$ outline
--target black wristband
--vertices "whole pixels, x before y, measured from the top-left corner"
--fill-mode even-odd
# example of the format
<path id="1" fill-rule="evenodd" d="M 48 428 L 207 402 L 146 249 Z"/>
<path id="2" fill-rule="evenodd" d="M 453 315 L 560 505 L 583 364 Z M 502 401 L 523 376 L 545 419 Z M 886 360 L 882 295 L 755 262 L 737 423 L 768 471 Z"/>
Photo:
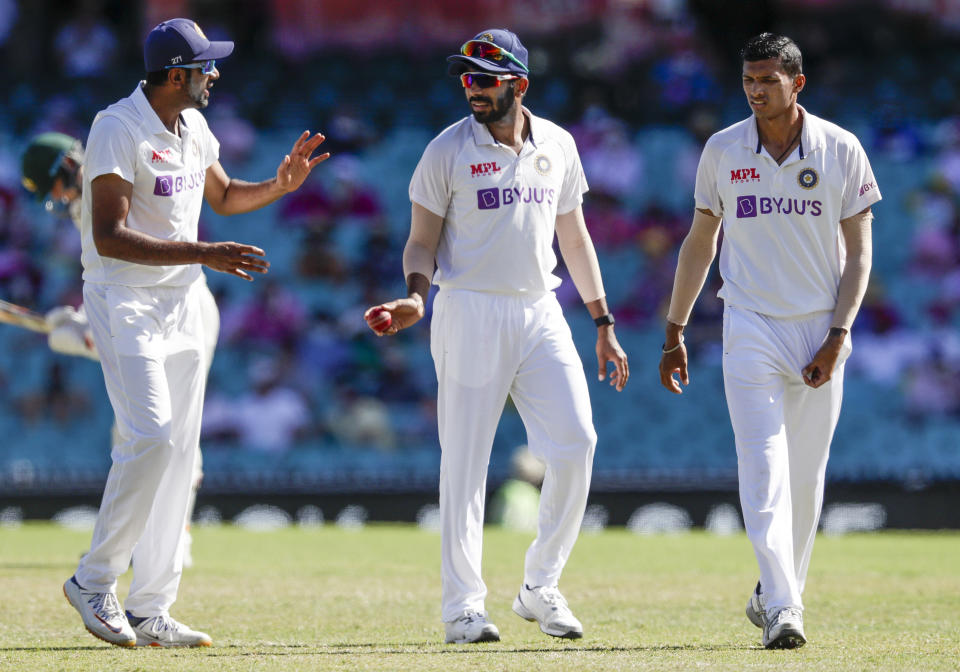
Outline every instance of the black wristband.
<path id="1" fill-rule="evenodd" d="M 608 313 L 594 319 L 594 322 L 597 327 L 608 325 L 614 325 L 615 321 L 614 317 L 612 313 Z"/>

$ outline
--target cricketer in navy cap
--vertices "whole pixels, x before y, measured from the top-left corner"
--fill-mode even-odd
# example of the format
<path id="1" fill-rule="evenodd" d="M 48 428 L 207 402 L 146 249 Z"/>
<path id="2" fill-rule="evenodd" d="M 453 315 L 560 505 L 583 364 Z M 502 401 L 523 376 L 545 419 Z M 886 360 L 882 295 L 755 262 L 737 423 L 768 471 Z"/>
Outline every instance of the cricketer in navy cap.
<path id="1" fill-rule="evenodd" d="M 154 72 L 162 70 L 166 67 L 202 61 L 222 59 L 230 55 L 235 47 L 233 41 L 209 41 L 195 21 L 184 18 L 174 18 L 158 24 L 148 35 L 144 47 L 144 59 L 146 72 Z"/>
<path id="2" fill-rule="evenodd" d="M 450 56 L 446 59 L 450 64 L 447 71 L 452 75 L 458 75 L 470 71 L 478 71 L 494 73 L 509 73 L 524 76 L 529 76 L 528 52 L 516 34 L 506 29 L 488 29 L 478 34 L 462 46 L 459 54 Z"/>

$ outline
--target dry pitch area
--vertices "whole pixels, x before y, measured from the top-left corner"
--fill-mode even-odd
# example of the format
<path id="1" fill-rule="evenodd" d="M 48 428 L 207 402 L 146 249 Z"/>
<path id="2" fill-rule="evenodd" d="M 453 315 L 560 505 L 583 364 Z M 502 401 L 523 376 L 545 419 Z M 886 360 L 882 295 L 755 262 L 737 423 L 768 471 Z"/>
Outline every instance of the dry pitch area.
<path id="1" fill-rule="evenodd" d="M 116 649 L 90 637 L 60 593 L 89 539 L 89 533 L 70 531 L 48 524 L 28 524 L 18 528 L 0 528 L 0 670 L 230 670 L 596 670 L 960 670 L 960 534 L 887 533 L 819 538 L 805 598 L 808 646 L 794 651 L 765 651 L 759 645 L 759 632 L 743 617 L 743 606 L 756 579 L 752 554 L 745 536 L 717 537 L 701 533 L 641 537 L 619 529 L 582 536 L 560 585 L 587 631 L 582 641 L 555 640 L 513 614 L 509 608 L 522 576 L 523 554 L 530 536 L 487 529 L 484 566 L 489 592 L 487 607 L 503 636 L 500 643 L 449 646 L 442 643 L 443 629 L 439 619 L 439 537 L 411 526 L 369 526 L 356 532 L 329 527 L 251 533 L 228 525 L 195 530 L 195 567 L 186 571 L 173 616 L 213 635 L 215 647 L 201 650 Z M 130 576 L 121 583 L 121 599 Z"/>

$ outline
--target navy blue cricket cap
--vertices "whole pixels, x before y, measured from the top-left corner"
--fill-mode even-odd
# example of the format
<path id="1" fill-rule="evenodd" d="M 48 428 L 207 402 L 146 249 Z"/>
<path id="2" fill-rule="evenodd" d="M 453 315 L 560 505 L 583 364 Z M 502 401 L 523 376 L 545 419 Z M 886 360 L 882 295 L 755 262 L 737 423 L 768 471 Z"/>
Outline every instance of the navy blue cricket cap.
<path id="1" fill-rule="evenodd" d="M 146 72 L 153 72 L 162 70 L 166 67 L 202 61 L 222 59 L 230 55 L 235 47 L 233 41 L 218 41 L 210 42 L 193 19 L 175 18 L 159 24 L 148 34 L 144 47 L 144 60 Z"/>
<path id="2" fill-rule="evenodd" d="M 523 76 L 529 76 L 528 52 L 516 34 L 506 29 L 488 29 L 476 35 L 469 42 L 479 41 L 491 43 L 513 55 L 524 66 L 505 56 L 498 60 L 473 56 L 466 56 L 461 53 L 447 57 L 449 74 L 457 76 L 465 72 L 477 71 L 501 74 L 515 74 Z"/>

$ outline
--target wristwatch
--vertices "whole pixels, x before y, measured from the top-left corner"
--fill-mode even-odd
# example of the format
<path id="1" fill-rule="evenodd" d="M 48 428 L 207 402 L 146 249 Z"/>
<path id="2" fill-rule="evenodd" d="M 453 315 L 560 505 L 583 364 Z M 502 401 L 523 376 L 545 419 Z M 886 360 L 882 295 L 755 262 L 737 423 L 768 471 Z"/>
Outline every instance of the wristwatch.
<path id="1" fill-rule="evenodd" d="M 615 325 L 615 319 L 612 313 L 608 313 L 594 319 L 594 322 L 597 327 L 608 325 Z"/>

